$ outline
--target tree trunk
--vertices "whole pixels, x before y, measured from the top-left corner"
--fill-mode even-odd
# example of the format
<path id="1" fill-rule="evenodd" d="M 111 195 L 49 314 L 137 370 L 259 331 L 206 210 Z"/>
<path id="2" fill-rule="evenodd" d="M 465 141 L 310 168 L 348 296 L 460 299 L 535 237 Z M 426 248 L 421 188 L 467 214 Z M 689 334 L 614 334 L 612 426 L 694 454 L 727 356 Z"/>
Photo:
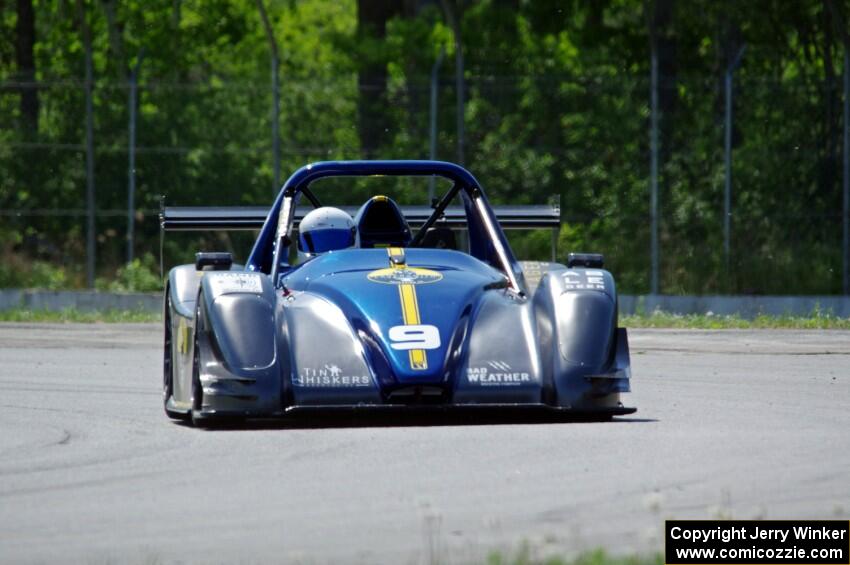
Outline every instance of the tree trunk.
<path id="1" fill-rule="evenodd" d="M 120 79 L 127 80 L 129 73 L 129 67 L 124 55 L 123 32 L 123 24 L 118 20 L 116 12 L 116 4 L 115 0 L 101 0 L 101 4 L 106 17 L 110 49 L 117 64 L 116 67 Z"/>
<path id="2" fill-rule="evenodd" d="M 733 63 L 743 44 L 743 40 L 741 30 L 738 24 L 727 15 L 723 15 L 719 22 L 719 38 L 718 67 L 715 109 L 718 123 L 723 123 L 725 112 L 725 75 L 728 67 Z M 738 146 L 740 140 L 740 133 L 733 120 L 732 129 L 732 147 Z M 735 105 L 733 101 L 733 116 Z"/>
<path id="3" fill-rule="evenodd" d="M 35 73 L 34 47 L 35 39 L 35 18 L 32 0 L 18 0 L 17 5 L 16 44 L 16 59 L 18 75 L 18 79 L 21 83 L 20 90 L 20 109 L 25 128 L 34 135 L 38 130 L 39 104 Z"/>
<path id="4" fill-rule="evenodd" d="M 456 130 L 457 164 L 464 165 L 465 160 L 465 91 L 463 45 L 460 25 L 462 0 L 451 5 L 447 0 L 442 0 L 441 3 L 447 23 L 452 30 L 455 50 L 455 66 Z"/>
<path id="5" fill-rule="evenodd" d="M 660 126 L 660 137 L 661 161 L 666 163 L 673 145 L 673 128 L 675 121 L 673 115 L 676 110 L 678 102 L 676 52 L 676 42 L 673 33 L 674 0 L 654 0 L 653 6 L 651 27 L 655 37 L 658 61 L 659 90 L 658 95 L 659 112 L 661 117 Z"/>
<path id="6" fill-rule="evenodd" d="M 824 113 L 823 122 L 826 135 L 822 137 L 823 148 L 820 169 L 820 192 L 828 198 L 836 186 L 838 157 L 838 129 L 839 123 L 837 118 L 839 101 L 833 56 L 833 49 L 835 41 L 832 27 L 829 20 L 829 9 L 825 1 L 822 12 L 823 35 L 824 39 L 823 52 L 824 80 L 824 102 L 823 107 Z"/>
<path id="7" fill-rule="evenodd" d="M 389 137 L 386 130 L 389 124 L 386 111 L 387 63 L 385 56 L 370 48 L 386 38 L 386 25 L 389 19 L 401 12 L 403 4 L 394 0 L 357 0 L 357 11 L 358 36 L 366 48 L 362 54 L 358 75 L 359 94 L 358 99 L 358 129 L 363 157 L 367 158 L 373 155 Z"/>

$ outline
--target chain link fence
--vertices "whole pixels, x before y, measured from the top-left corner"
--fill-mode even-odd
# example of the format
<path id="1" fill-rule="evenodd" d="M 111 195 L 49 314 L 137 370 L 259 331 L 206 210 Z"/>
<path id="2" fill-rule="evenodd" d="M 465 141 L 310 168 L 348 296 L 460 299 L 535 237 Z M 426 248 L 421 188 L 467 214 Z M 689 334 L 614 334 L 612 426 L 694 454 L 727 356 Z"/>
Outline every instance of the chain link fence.
<path id="1" fill-rule="evenodd" d="M 724 104 L 722 77 L 686 76 L 660 77 L 659 164 L 660 293 L 830 294 L 842 291 L 842 100 L 841 82 L 744 74 L 735 79 L 732 166 L 731 246 L 727 265 L 723 252 Z M 494 203 L 532 204 L 560 197 L 563 225 L 559 241 L 561 255 L 571 250 L 604 252 L 624 292 L 648 293 L 650 276 L 649 113 L 650 78 L 613 73 L 605 76 L 467 76 L 465 88 L 465 165 L 479 178 Z M 133 256 L 158 256 L 160 243 L 157 216 L 162 194 L 170 205 L 260 205 L 269 203 L 274 193 L 271 127 L 272 90 L 267 77 L 251 82 L 208 81 L 139 82 L 135 120 L 135 169 L 129 171 L 130 82 L 100 79 L 93 86 L 97 275 L 107 278 L 127 260 L 129 217 L 134 217 Z M 65 285 L 85 285 L 85 85 L 79 80 L 54 79 L 36 83 L 0 83 L 0 113 L 13 118 L 0 125 L 0 252 L 8 259 L 0 285 L 21 282 L 8 272 L 24 273 L 34 261 L 66 270 Z M 431 85 L 428 78 L 390 78 L 387 85 L 359 85 L 354 73 L 327 80 L 281 79 L 280 166 L 283 177 L 309 161 L 362 158 L 429 158 Z M 228 248 L 244 259 L 252 234 L 199 234 L 166 240 L 165 265 L 188 260 L 196 248 Z M 456 160 L 455 85 L 447 73 L 437 83 L 436 158 Z M 550 233 L 509 234 L 518 257 L 545 260 L 549 257 Z M 37 88 L 41 107 L 37 132 L 24 129 L 18 109 L 19 92 L 25 88 Z M 342 204 L 360 203 L 373 188 L 356 182 L 327 201 Z M 426 184 L 399 187 L 394 194 L 407 203 L 426 203 Z M 135 175 L 135 197 L 128 203 L 129 175 Z"/>

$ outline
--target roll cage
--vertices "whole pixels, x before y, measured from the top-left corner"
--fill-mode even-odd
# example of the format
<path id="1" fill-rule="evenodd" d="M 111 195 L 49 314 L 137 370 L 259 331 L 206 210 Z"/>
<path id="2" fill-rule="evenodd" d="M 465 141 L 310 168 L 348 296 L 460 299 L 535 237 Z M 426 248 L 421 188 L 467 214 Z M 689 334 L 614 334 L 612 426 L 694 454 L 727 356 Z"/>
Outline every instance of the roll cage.
<path id="1" fill-rule="evenodd" d="M 414 236 L 410 247 L 419 246 L 428 230 L 442 218 L 453 199 L 460 195 L 466 215 L 466 226 L 469 232 L 470 254 L 500 270 L 507 279 L 509 288 L 520 294 L 525 293 L 521 269 L 512 252 L 496 217 L 479 183 L 469 171 L 453 163 L 437 161 L 400 160 L 396 161 L 333 161 L 313 163 L 298 170 L 285 182 L 265 220 L 246 264 L 247 269 L 268 273 L 277 287 L 281 269 L 288 266 L 289 247 L 292 243 L 292 232 L 295 222 L 295 211 L 302 195 L 315 207 L 322 205 L 310 187 L 313 182 L 326 177 L 407 176 L 439 176 L 452 182 L 452 187 L 433 205 L 433 211 Z"/>

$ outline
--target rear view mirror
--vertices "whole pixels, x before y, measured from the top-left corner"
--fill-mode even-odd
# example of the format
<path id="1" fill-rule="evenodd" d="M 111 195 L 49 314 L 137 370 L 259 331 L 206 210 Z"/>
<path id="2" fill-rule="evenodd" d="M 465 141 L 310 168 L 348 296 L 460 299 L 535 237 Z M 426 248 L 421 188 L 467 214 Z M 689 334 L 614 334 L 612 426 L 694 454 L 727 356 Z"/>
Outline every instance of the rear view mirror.
<path id="1" fill-rule="evenodd" d="M 602 254 L 588 253 L 569 253 L 567 259 L 567 267 L 570 268 L 576 267 L 593 268 L 603 268 L 604 264 L 604 257 Z"/>
<path id="2" fill-rule="evenodd" d="M 195 266 L 196 270 L 200 271 L 205 270 L 206 266 L 211 268 L 207 270 L 229 270 L 233 262 L 232 254 L 228 252 L 196 252 Z"/>

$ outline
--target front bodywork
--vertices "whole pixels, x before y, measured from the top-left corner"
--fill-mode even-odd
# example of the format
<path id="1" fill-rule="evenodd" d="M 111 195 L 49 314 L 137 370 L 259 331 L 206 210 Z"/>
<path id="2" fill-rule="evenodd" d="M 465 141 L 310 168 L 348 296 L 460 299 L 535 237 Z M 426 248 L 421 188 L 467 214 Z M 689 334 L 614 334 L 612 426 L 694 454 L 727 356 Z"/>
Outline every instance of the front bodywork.
<path id="1" fill-rule="evenodd" d="M 601 269 L 571 268 L 552 263 L 535 264 L 533 292 L 528 289 L 521 266 L 513 257 L 479 187 L 458 173 L 454 181 L 468 190 L 462 195 L 470 216 L 470 252 L 422 248 L 349 249 L 325 254 L 298 266 L 276 259 L 276 250 L 288 245 L 293 202 L 297 201 L 298 189 L 282 190 L 245 266 L 225 271 L 196 271 L 192 264 L 172 269 L 166 292 L 166 407 L 170 415 L 191 414 L 196 421 L 223 416 L 262 417 L 336 411 L 527 409 L 606 417 L 634 412 L 620 403 L 620 394 L 629 390 L 629 355 L 626 331 L 617 327 L 617 294 L 611 274 Z M 339 163 L 327 168 L 338 172 Z"/>
<path id="2" fill-rule="evenodd" d="M 333 252 L 283 275 L 283 287 L 274 290 L 267 275 L 244 271 L 195 273 L 192 265 L 173 270 L 169 283 L 175 380 L 173 408 L 187 410 L 193 408 L 193 377 L 203 390 L 197 416 L 225 415 L 259 417 L 316 410 L 425 407 L 440 408 L 525 407 L 573 411 L 579 414 L 617 415 L 634 411 L 620 404 L 620 393 L 629 391 L 629 358 L 626 331 L 616 328 L 616 296 L 612 277 L 607 271 L 550 265 L 531 298 L 510 293 L 498 271 L 464 254 L 445 250 L 406 250 L 404 267 L 391 266 L 386 249 Z M 180 303 L 181 285 L 194 282 L 197 293 L 185 292 Z"/>

